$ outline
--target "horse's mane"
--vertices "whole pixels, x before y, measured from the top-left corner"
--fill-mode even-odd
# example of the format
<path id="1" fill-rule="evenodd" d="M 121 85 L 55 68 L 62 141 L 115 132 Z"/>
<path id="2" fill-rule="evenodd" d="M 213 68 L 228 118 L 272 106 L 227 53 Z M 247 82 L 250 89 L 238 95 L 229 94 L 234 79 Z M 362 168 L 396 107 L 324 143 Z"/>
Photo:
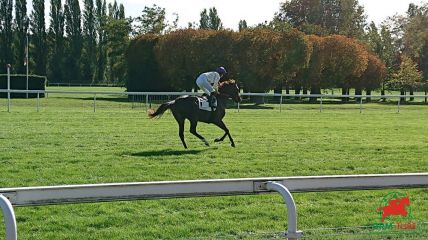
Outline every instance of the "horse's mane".
<path id="1" fill-rule="evenodd" d="M 236 81 L 234 80 L 228 80 L 226 81 L 220 82 L 219 85 L 219 89 L 221 89 L 226 86 L 231 85 L 237 84 L 236 83 Z"/>

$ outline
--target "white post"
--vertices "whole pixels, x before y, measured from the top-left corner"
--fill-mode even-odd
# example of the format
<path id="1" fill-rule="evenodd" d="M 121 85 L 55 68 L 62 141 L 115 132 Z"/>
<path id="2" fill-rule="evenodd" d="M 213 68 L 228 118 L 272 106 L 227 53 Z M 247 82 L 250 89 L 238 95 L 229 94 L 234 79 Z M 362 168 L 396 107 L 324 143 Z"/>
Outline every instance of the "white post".
<path id="1" fill-rule="evenodd" d="M 360 103 L 360 115 L 362 112 L 362 103 L 363 99 L 362 101 L 362 96 L 361 94 Z"/>
<path id="2" fill-rule="evenodd" d="M 287 188 L 281 184 L 274 182 L 269 181 L 266 185 L 267 190 L 272 190 L 277 192 L 281 194 L 286 204 L 287 211 L 288 215 L 288 229 L 286 234 L 284 235 L 289 239 L 299 239 L 303 236 L 303 232 L 297 230 L 297 213 L 295 203 L 293 198 L 291 194 Z"/>
<path id="3" fill-rule="evenodd" d="M 320 112 L 322 112 L 322 107 L 323 99 L 321 96 L 320 101 Z"/>
<path id="4" fill-rule="evenodd" d="M 280 112 L 282 112 L 282 104 L 283 100 L 283 96 L 281 93 L 280 102 Z"/>
<path id="5" fill-rule="evenodd" d="M 94 107 L 93 111 L 96 112 L 96 94 L 94 94 Z"/>
<path id="6" fill-rule="evenodd" d="M 7 91 L 8 105 L 8 112 L 10 112 L 10 104 L 11 106 L 10 100 L 11 102 L 10 95 L 10 71 L 11 65 L 9 64 L 7 64 L 7 87 L 8 93 Z"/>
<path id="7" fill-rule="evenodd" d="M 400 97 L 398 101 L 397 112 L 398 113 L 400 113 L 400 106 L 401 98 L 401 94 Z"/>
<path id="8" fill-rule="evenodd" d="M 1 208 L 3 212 L 4 220 L 6 227 L 6 240 L 17 240 L 17 228 L 16 219 L 13 208 L 10 202 L 7 198 L 2 195 L 0 195 L 0 208 Z"/>
<path id="9" fill-rule="evenodd" d="M 149 97 L 147 93 L 146 98 L 146 104 L 145 102 L 146 113 L 148 110 L 148 100 L 149 102 L 148 97 Z"/>
<path id="10" fill-rule="evenodd" d="M 39 112 L 40 100 L 40 95 L 39 97 L 40 93 L 38 91 L 37 96 L 37 112 Z"/>

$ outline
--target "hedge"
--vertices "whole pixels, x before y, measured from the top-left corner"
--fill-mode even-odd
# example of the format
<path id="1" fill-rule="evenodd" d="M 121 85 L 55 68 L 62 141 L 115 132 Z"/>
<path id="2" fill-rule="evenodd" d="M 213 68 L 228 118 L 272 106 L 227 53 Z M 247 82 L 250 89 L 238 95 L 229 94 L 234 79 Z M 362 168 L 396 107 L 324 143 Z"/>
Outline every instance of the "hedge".
<path id="1" fill-rule="evenodd" d="M 45 90 L 46 83 L 47 81 L 46 77 L 42 76 L 30 75 L 28 77 L 28 89 L 31 90 Z M 26 90 L 26 75 L 14 74 L 12 74 L 10 78 L 10 85 L 11 83 L 10 89 L 15 90 Z M 5 74 L 0 74 L 0 89 L 7 89 L 7 75 Z M 26 93 L 11 93 L 11 97 L 18 98 L 24 98 L 26 97 Z M 27 97 L 33 98 L 37 97 L 37 93 L 30 93 Z M 7 97 L 7 93 L 2 92 L 1 94 L 0 92 L 0 98 L 5 98 Z M 39 97 L 44 97 L 44 93 L 40 93 Z"/>

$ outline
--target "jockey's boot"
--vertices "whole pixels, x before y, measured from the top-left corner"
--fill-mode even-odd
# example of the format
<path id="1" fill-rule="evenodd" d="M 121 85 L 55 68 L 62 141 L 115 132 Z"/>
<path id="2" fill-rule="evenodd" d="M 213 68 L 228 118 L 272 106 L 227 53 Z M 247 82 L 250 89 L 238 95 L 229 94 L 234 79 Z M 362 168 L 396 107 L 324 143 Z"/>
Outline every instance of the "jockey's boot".
<path id="1" fill-rule="evenodd" d="M 208 96 L 208 101 L 209 105 L 211 108 L 211 109 L 213 113 L 215 109 L 213 108 L 215 107 L 214 104 L 216 100 L 216 97 L 212 94 Z"/>
<path id="2" fill-rule="evenodd" d="M 210 120 L 213 121 L 214 119 L 215 113 L 214 104 L 216 99 L 214 95 L 212 94 L 208 96 L 208 101 L 209 105 L 211 108 Z"/>

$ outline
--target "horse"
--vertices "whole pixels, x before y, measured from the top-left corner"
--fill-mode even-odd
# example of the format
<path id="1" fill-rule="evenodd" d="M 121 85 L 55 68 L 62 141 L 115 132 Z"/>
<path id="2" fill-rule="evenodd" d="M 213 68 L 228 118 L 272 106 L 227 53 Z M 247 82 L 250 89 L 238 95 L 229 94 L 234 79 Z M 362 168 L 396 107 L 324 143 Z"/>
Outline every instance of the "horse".
<path id="1" fill-rule="evenodd" d="M 184 130 L 185 120 L 188 119 L 190 123 L 190 133 L 197 137 L 207 146 L 209 146 L 208 141 L 196 131 L 198 122 L 202 122 L 216 125 L 224 131 L 224 135 L 222 137 L 215 139 L 215 142 L 220 142 L 224 140 L 226 136 L 228 136 L 232 147 L 235 147 L 235 144 L 228 129 L 223 121 L 226 111 L 225 112 L 227 99 L 231 99 L 237 103 L 241 102 L 240 92 L 237 82 L 233 80 L 230 80 L 219 83 L 218 93 L 216 97 L 217 101 L 217 106 L 214 112 L 199 109 L 199 99 L 202 97 L 196 96 L 188 96 L 190 95 L 181 96 L 172 101 L 167 102 L 162 104 L 157 110 L 149 109 L 148 114 L 150 118 L 160 118 L 166 110 L 170 109 L 179 127 L 179 136 L 185 149 L 188 149 L 184 137 Z"/>

